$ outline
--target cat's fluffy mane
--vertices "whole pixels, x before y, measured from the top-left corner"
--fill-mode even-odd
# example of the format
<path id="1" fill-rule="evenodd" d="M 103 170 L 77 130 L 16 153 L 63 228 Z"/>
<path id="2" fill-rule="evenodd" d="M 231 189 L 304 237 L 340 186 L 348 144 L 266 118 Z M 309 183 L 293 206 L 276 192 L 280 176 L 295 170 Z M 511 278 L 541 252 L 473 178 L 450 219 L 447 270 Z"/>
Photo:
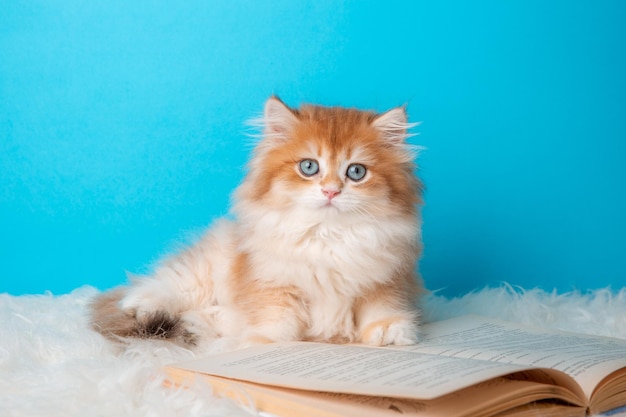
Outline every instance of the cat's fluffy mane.
<path id="1" fill-rule="evenodd" d="M 263 120 L 263 136 L 255 148 L 246 177 L 234 194 L 233 205 L 234 221 L 222 220 L 212 227 L 200 241 L 181 253 L 167 259 L 151 276 L 137 280 L 130 286 L 103 295 L 94 302 L 93 326 L 105 335 L 167 337 L 191 346 L 221 336 L 240 338 L 245 343 L 290 340 L 309 340 L 339 342 L 357 341 L 377 345 L 414 343 L 416 338 L 418 316 L 412 300 L 420 287 L 415 265 L 421 251 L 421 226 L 420 222 L 421 184 L 415 175 L 415 148 L 406 143 L 411 125 L 402 106 L 381 114 L 353 109 L 304 105 L 297 109 L 290 108 L 274 96 L 266 102 Z M 314 169 L 310 173 L 302 170 L 302 161 L 308 161 Z M 350 169 L 357 169 L 358 177 L 349 176 Z"/>

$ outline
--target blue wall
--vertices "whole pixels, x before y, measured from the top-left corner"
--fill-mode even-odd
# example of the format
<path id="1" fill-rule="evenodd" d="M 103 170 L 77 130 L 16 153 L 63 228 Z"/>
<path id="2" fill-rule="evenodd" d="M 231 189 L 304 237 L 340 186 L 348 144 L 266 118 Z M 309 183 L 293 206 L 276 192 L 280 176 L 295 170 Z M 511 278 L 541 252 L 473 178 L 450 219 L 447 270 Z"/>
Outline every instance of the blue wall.
<path id="1" fill-rule="evenodd" d="M 64 293 L 86 283 L 105 289 L 125 281 L 125 272 L 139 272 L 174 245 L 227 211 L 230 191 L 239 183 L 248 154 L 245 120 L 258 115 L 267 96 L 276 92 L 291 105 L 308 102 L 383 110 L 406 102 L 412 119 L 424 121 L 414 141 L 429 148 L 421 156 L 421 174 L 427 185 L 424 233 L 426 249 L 421 266 L 428 287 L 452 295 L 499 282 L 564 290 L 626 285 L 626 3 L 622 1 L 384 1 L 201 1 L 44 0 L 40 1 L 4 1 L 0 15 L 0 293 Z"/>

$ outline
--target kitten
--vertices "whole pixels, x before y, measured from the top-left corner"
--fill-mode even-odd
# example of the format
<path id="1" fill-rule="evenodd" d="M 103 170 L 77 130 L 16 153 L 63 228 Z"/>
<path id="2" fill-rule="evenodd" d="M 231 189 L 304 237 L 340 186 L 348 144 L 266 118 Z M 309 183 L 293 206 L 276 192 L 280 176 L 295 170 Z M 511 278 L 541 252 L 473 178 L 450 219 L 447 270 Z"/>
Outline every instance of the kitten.
<path id="1" fill-rule="evenodd" d="M 358 342 L 374 345 L 408 345 L 417 342 L 418 313 L 413 302 L 421 287 L 415 268 L 421 249 L 421 231 L 420 224 L 421 184 L 415 175 L 414 148 L 406 143 L 408 124 L 404 108 L 395 108 L 383 114 L 343 108 L 306 105 L 292 110 L 275 96 L 266 101 L 263 121 L 264 134 L 256 148 L 246 177 L 234 194 L 233 220 L 219 220 L 195 245 L 161 263 L 150 277 L 139 278 L 130 285 L 101 294 L 92 304 L 92 326 L 110 338 L 139 337 L 166 338 L 183 345 L 194 346 L 222 337 L 235 338 L 245 344 L 299 340 L 339 343 Z"/>

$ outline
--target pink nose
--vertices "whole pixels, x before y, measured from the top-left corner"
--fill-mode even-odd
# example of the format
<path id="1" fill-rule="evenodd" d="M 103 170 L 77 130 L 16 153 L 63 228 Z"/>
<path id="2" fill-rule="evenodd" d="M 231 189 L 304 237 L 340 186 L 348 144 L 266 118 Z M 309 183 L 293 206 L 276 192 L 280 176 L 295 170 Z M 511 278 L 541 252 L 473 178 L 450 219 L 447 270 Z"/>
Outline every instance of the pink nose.
<path id="1" fill-rule="evenodd" d="M 331 200 L 341 192 L 340 190 L 332 190 L 322 189 L 322 193 L 327 197 L 329 201 Z"/>

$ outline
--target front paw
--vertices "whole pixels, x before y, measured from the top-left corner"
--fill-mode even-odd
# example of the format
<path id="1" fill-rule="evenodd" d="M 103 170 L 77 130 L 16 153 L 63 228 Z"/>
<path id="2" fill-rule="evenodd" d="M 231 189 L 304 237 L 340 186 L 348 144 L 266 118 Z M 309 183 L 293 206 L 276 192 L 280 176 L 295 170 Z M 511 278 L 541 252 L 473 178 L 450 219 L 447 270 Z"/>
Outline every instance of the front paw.
<path id="1" fill-rule="evenodd" d="M 399 345 L 409 345 L 416 344 L 418 340 L 417 335 L 417 324 L 412 320 L 404 318 L 392 318 L 375 321 L 364 327 L 360 336 L 361 342 L 370 345 L 376 346 Z"/>

